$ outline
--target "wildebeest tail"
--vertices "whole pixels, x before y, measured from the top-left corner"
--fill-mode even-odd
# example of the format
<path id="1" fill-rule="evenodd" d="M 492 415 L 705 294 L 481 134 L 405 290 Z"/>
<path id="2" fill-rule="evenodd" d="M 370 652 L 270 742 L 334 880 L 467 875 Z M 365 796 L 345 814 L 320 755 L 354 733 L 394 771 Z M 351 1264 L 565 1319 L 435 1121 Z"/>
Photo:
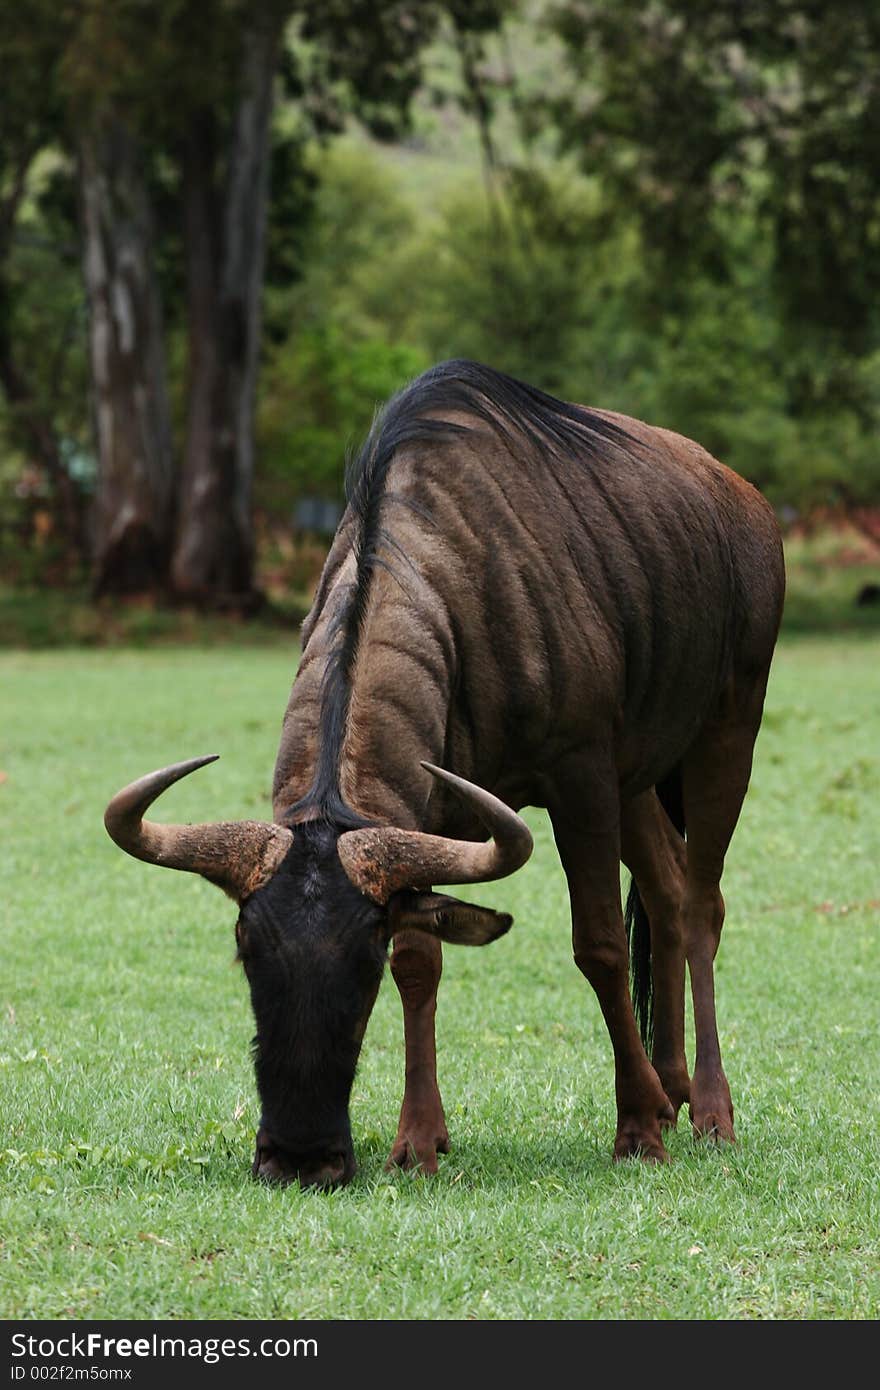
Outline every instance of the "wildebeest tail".
<path id="1" fill-rule="evenodd" d="M 649 1055 L 652 1046 L 654 1020 L 650 930 L 648 916 L 638 890 L 635 879 L 631 879 L 624 914 L 629 947 L 631 993 L 634 1011 L 642 1040 Z M 682 836 L 686 833 L 680 768 L 675 768 L 655 787 L 658 797 L 671 822 Z"/>

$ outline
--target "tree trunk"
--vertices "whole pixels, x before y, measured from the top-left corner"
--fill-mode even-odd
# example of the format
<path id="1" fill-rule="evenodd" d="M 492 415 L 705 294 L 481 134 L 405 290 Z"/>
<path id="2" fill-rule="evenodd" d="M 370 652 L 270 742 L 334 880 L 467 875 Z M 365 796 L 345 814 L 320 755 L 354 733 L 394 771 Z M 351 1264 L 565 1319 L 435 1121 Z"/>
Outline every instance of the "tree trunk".
<path id="1" fill-rule="evenodd" d="M 222 195 L 216 193 L 215 123 L 209 112 L 193 125 L 184 158 L 190 369 L 188 432 L 179 499 L 172 579 L 177 597 L 206 606 L 254 607 L 256 600 L 253 571 L 252 490 L 254 461 L 253 424 L 260 329 L 273 86 L 283 15 L 277 4 L 265 4 L 244 37 L 240 94 L 234 114 Z"/>
<path id="2" fill-rule="evenodd" d="M 154 269 L 152 218 L 134 141 L 121 122 L 109 118 L 97 129 L 83 133 L 79 143 L 84 275 L 89 303 L 89 343 L 99 468 L 94 521 L 94 586 L 97 594 L 161 593 L 166 589 L 172 521 L 172 449 L 160 304 Z"/>

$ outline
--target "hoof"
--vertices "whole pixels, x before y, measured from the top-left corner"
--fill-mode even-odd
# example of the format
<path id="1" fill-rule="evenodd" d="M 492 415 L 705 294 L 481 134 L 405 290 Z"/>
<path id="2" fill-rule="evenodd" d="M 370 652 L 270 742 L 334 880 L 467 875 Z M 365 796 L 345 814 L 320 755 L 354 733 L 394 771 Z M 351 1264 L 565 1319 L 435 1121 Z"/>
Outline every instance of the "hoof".
<path id="1" fill-rule="evenodd" d="M 707 1084 L 701 1085 L 697 1077 L 694 1078 L 689 1114 L 694 1134 L 697 1138 L 704 1138 L 716 1143 L 735 1143 L 734 1122 L 734 1113 L 728 1085 L 724 1076 L 715 1074 L 708 1079 Z"/>
<path id="2" fill-rule="evenodd" d="M 392 1171 L 397 1168 L 407 1171 L 418 1171 L 426 1175 L 436 1175 L 438 1171 L 437 1153 L 448 1153 L 449 1147 L 448 1134 L 424 1139 L 411 1134 L 397 1137 L 385 1165 L 385 1171 Z"/>
<path id="3" fill-rule="evenodd" d="M 694 1137 L 718 1144 L 736 1142 L 732 1116 L 710 1111 L 697 1119 L 692 1109 L 690 1116 Z"/>
<path id="4" fill-rule="evenodd" d="M 615 1141 L 613 1156 L 615 1163 L 630 1158 L 638 1158 L 649 1163 L 665 1163 L 670 1161 L 662 1140 L 659 1124 L 655 1132 L 648 1132 L 641 1130 L 626 1129 L 618 1132 Z"/>

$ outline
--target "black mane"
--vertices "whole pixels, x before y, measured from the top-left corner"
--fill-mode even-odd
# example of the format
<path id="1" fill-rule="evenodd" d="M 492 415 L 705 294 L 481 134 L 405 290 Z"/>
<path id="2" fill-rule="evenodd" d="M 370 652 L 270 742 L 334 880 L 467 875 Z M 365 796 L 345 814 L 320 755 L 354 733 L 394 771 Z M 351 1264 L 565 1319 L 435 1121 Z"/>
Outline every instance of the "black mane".
<path id="1" fill-rule="evenodd" d="M 346 830 L 368 823 L 344 803 L 339 784 L 339 759 L 348 713 L 351 677 L 368 600 L 371 579 L 376 567 L 391 568 L 379 551 L 385 547 L 409 564 L 407 557 L 380 521 L 388 470 L 397 452 L 408 445 L 441 443 L 472 433 L 473 427 L 445 418 L 452 414 L 468 416 L 500 437 L 514 453 L 526 447 L 561 460 L 606 460 L 612 452 L 631 449 L 636 442 L 620 426 L 583 407 L 567 403 L 503 373 L 463 358 L 439 363 L 408 384 L 378 412 L 365 442 L 346 470 L 346 496 L 354 524 L 355 580 L 334 618 L 331 636 L 334 646 L 325 673 L 322 691 L 320 750 L 312 789 L 290 810 L 317 809 L 322 818 Z M 414 504 L 396 496 L 393 500 L 408 507 Z"/>

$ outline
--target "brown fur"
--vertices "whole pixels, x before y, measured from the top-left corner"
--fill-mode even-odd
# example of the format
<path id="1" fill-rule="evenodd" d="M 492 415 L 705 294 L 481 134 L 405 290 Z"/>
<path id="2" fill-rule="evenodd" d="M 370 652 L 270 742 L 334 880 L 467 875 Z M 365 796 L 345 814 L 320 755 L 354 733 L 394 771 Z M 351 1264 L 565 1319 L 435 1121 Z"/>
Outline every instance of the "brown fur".
<path id="1" fill-rule="evenodd" d="M 360 1047 L 392 938 L 391 970 L 403 1003 L 407 1081 L 390 1162 L 435 1171 L 449 1139 L 437 1082 L 434 1020 L 444 941 L 485 946 L 509 929 L 511 917 L 429 892 L 435 881 L 470 882 L 501 877 L 526 862 L 532 838 L 510 808 L 546 806 L 569 887 L 574 961 L 595 990 L 614 1048 L 617 1118 L 613 1155 L 666 1159 L 662 1130 L 688 1102 L 695 1133 L 733 1140 L 733 1109 L 717 1035 L 713 968 L 725 911 L 720 885 L 726 851 L 746 792 L 785 589 L 781 545 L 773 512 L 756 491 L 685 437 L 618 415 L 572 407 L 474 363 L 452 362 L 431 370 L 388 404 L 355 464 L 348 510 L 332 547 L 303 636 L 303 654 L 284 720 L 274 782 L 274 824 L 169 827 L 142 820 L 160 792 L 214 758 L 192 759 L 149 774 L 113 797 L 104 818 L 112 838 L 136 858 L 204 874 L 240 900 L 237 940 L 255 1014 L 254 1064 L 262 1105 L 253 1172 L 264 1180 L 330 1187 L 349 1181 L 356 1169 L 348 1107 Z M 690 972 L 696 1049 L 692 1074 L 685 1053 L 685 973 Z M 620 859 L 634 875 L 627 908 L 632 960 L 620 901 Z"/>
<path id="2" fill-rule="evenodd" d="M 504 445 L 482 431 L 468 441 L 395 459 L 386 490 L 417 500 L 432 514 L 435 524 L 386 502 L 390 528 L 413 566 L 375 572 L 358 647 L 340 781 L 350 806 L 380 823 L 452 834 L 462 830 L 459 807 L 419 766 L 430 759 L 491 790 L 514 807 L 549 804 L 556 768 L 572 750 L 612 737 L 619 784 L 625 797 L 647 788 L 682 755 L 720 697 L 731 654 L 739 665 L 769 664 L 781 606 L 782 566 L 778 529 L 772 511 L 759 493 L 690 440 L 607 412 L 646 447 L 641 475 L 605 480 L 618 512 L 586 498 L 579 518 L 563 493 L 550 494 L 543 471 L 516 469 Z M 273 793 L 276 819 L 305 793 L 313 769 L 320 714 L 320 679 L 331 648 L 330 619 L 352 577 L 350 554 L 339 541 L 329 557 L 319 599 L 304 627 L 303 659 L 287 710 Z M 603 557 L 603 548 L 620 552 L 612 567 Z M 731 628 L 738 617 L 742 625 L 735 644 Z"/>
<path id="3" fill-rule="evenodd" d="M 583 460 L 563 460 L 533 438 L 519 441 L 463 414 L 470 432 L 397 449 L 385 477 L 380 519 L 395 544 L 379 544 L 347 677 L 347 712 L 338 758 L 339 789 L 347 806 L 370 822 L 459 838 L 484 839 L 479 823 L 419 766 L 425 758 L 486 788 L 511 805 L 548 807 L 572 897 L 574 958 L 599 995 L 617 1059 L 618 1126 L 614 1154 L 665 1158 L 660 1130 L 689 1096 L 696 1130 L 733 1138 L 732 1109 L 717 1046 L 711 966 L 720 933 L 718 879 L 746 787 L 785 587 L 781 545 L 774 513 L 759 493 L 687 437 L 601 410 L 592 415 L 623 430 L 620 446 Z M 349 514 L 334 544 L 304 633 L 303 659 L 288 705 L 274 788 L 275 819 L 293 825 L 314 813 L 304 805 L 322 736 L 322 685 L 357 574 L 355 521 Z M 419 1102 L 405 1102 L 393 1156 L 433 1155 L 446 1135 L 433 1069 L 433 992 L 429 1011 L 408 967 L 409 998 L 419 997 L 418 1020 L 404 993 L 408 1072 L 421 1076 Z M 617 871 L 624 853 L 644 891 L 652 921 L 659 1049 L 649 1063 L 636 1029 L 627 988 L 627 958 Z M 658 804 L 652 787 L 677 769 L 683 781 L 690 854 Z M 697 1056 L 692 1089 L 684 1056 L 683 995 L 685 961 L 690 965 L 697 1027 Z M 436 946 L 422 948 L 432 991 L 440 977 Z"/>

